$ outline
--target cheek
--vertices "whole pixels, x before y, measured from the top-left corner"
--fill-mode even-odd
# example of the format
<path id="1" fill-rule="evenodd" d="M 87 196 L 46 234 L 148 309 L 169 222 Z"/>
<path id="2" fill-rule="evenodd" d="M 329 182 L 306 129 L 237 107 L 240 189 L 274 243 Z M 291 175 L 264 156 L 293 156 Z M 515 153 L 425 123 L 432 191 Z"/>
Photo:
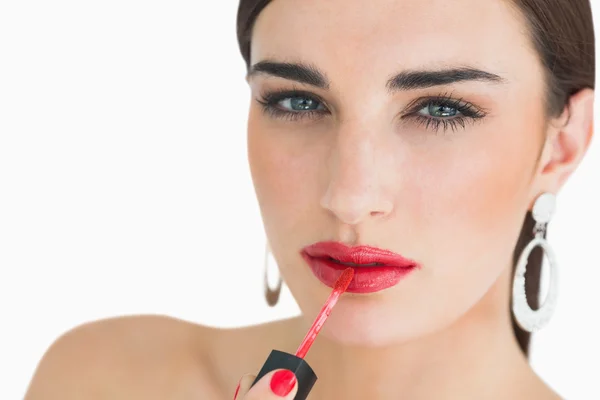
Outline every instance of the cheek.
<path id="1" fill-rule="evenodd" d="M 490 288 L 509 264 L 528 202 L 529 190 L 539 146 L 540 125 L 529 127 L 517 121 L 505 123 L 489 124 L 490 129 L 482 127 L 447 140 L 436 137 L 426 149 L 402 149 L 406 173 L 397 173 L 399 180 L 394 221 L 390 226 L 391 234 L 397 238 L 398 249 L 423 262 L 424 267 L 411 285 L 407 285 L 395 304 L 421 304 L 415 309 L 396 305 L 395 311 L 425 331 L 431 331 L 451 322 L 478 302 Z M 430 310 L 425 320 L 421 314 L 423 309 Z M 402 230 L 402 226 L 411 227 L 410 231 Z"/>
<path id="2" fill-rule="evenodd" d="M 429 277 L 427 285 L 432 286 L 432 291 L 447 299 L 441 304 L 453 304 L 457 309 L 465 310 L 475 303 L 489 288 L 510 262 L 513 251 L 529 201 L 530 185 L 540 144 L 541 123 L 534 126 L 517 120 L 490 124 L 488 128 L 481 128 L 449 142 L 427 155 L 422 154 L 420 160 L 412 159 L 416 173 L 406 180 L 404 186 L 417 195 L 405 198 L 404 210 L 399 211 L 417 231 L 414 236 L 419 239 L 410 242 L 414 250 L 431 269 L 422 272 Z M 438 311 L 440 319 L 444 319 L 444 311 L 437 299 L 425 299 L 424 303 L 431 302 L 430 307 Z"/>
<path id="3" fill-rule="evenodd" d="M 271 237 L 275 238 L 287 235 L 298 230 L 300 222 L 316 218 L 315 205 L 318 206 L 318 198 L 316 194 L 318 178 L 317 173 L 321 165 L 316 147 L 298 140 L 298 133 L 291 132 L 264 121 L 263 115 L 252 115 L 260 111 L 254 111 L 250 113 L 248 133 L 248 154 L 251 173 L 258 201 L 267 233 L 273 232 Z"/>
<path id="4" fill-rule="evenodd" d="M 421 222 L 416 224 L 440 228 L 439 232 L 462 234 L 484 238 L 487 233 L 495 235 L 511 233 L 523 217 L 528 200 L 530 183 L 534 173 L 535 163 L 540 144 L 539 136 L 540 126 L 532 126 L 515 122 L 490 124 L 486 128 L 475 129 L 467 135 L 454 139 L 423 154 L 412 154 L 410 163 L 413 167 L 409 176 L 403 178 L 406 192 L 415 194 L 404 199 L 411 204 L 405 204 Z"/>

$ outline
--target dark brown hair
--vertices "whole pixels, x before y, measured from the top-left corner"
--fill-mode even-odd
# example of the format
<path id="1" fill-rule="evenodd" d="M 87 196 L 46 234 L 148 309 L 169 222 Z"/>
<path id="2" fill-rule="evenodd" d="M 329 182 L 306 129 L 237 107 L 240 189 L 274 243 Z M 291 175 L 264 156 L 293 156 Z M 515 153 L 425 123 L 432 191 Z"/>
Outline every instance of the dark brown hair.
<path id="1" fill-rule="evenodd" d="M 570 96 L 585 88 L 595 88 L 595 38 L 590 0 L 507 0 L 527 21 L 527 29 L 533 45 L 538 54 L 545 72 L 547 119 L 558 117 L 567 107 Z M 240 50 L 248 68 L 250 65 L 251 41 L 253 26 L 259 14 L 272 0 L 240 0 L 237 18 L 237 35 Z M 543 257 L 542 249 L 536 248 L 530 256 L 526 274 L 526 290 L 528 302 L 533 309 L 539 308 L 540 279 Z M 524 223 L 513 256 L 513 263 L 516 267 L 516 262 L 523 249 L 533 237 L 534 221 L 530 211 L 524 216 Z M 518 342 L 525 355 L 529 353 L 530 334 L 522 330 L 515 322 L 513 316 L 513 328 Z"/>

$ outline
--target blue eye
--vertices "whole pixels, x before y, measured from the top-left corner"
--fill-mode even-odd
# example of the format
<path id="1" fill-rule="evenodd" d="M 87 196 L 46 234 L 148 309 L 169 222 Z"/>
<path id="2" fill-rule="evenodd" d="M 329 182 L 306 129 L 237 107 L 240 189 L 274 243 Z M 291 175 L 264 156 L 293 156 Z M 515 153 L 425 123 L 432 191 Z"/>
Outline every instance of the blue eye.
<path id="1" fill-rule="evenodd" d="M 441 95 L 417 100 L 407 107 L 411 110 L 402 114 L 402 119 L 412 119 L 419 125 L 423 125 L 428 129 L 437 133 L 442 126 L 444 131 L 450 129 L 454 130 L 459 126 L 465 128 L 467 123 L 476 121 L 484 117 L 486 113 L 471 103 L 450 97 Z M 310 93 L 296 90 L 285 90 L 271 92 L 264 94 L 257 100 L 262 106 L 265 113 L 272 118 L 296 121 L 301 119 L 316 120 L 330 113 L 325 104 L 315 95 Z"/>
<path id="2" fill-rule="evenodd" d="M 454 107 L 446 105 L 434 104 L 430 104 L 421 110 L 420 111 L 421 115 L 428 115 L 432 117 L 441 118 L 454 117 L 461 112 Z M 427 111 L 427 114 L 424 114 L 423 111 Z"/>
<path id="3" fill-rule="evenodd" d="M 454 131 L 458 126 L 465 128 L 467 123 L 471 122 L 475 122 L 486 116 L 486 113 L 471 103 L 445 96 L 439 96 L 426 98 L 416 102 L 416 105 L 412 107 L 412 111 L 401 118 L 414 118 L 418 125 L 424 125 L 426 129 L 430 129 L 437 133 L 442 126 L 444 131 L 451 129 Z"/>
<path id="4" fill-rule="evenodd" d="M 258 101 L 263 107 L 263 111 L 274 118 L 280 118 L 292 120 L 296 120 L 304 118 L 314 119 L 324 115 L 328 112 L 323 102 L 315 96 L 311 94 L 299 91 L 282 91 L 264 94 Z"/>
<path id="5" fill-rule="evenodd" d="M 278 104 L 280 107 L 286 110 L 290 110 L 296 112 L 309 111 L 316 110 L 320 110 L 324 109 L 323 105 L 315 99 L 309 97 L 301 96 L 297 96 L 295 97 L 291 97 L 285 98 L 279 101 Z"/>

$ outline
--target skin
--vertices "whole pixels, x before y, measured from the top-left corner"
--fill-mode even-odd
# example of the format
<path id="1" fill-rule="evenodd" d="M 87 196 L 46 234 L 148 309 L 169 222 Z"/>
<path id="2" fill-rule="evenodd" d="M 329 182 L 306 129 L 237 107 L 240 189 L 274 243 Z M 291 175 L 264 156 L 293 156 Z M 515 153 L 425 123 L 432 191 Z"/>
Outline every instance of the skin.
<path id="1" fill-rule="evenodd" d="M 587 88 L 570 97 L 568 111 L 550 119 L 544 112 L 544 84 L 540 61 L 524 32 L 525 21 L 502 0 L 490 0 L 424 1 L 371 0 L 368 7 L 360 0 L 303 1 L 277 0 L 265 8 L 257 20 L 252 40 L 252 65 L 262 61 L 302 63 L 316 67 L 329 81 L 325 89 L 260 72 L 247 75 L 252 94 L 248 123 L 248 154 L 252 176 L 267 235 L 282 274 L 305 317 L 234 330 L 218 330 L 160 317 L 121 318 L 84 325 L 60 338 L 45 355 L 32 382 L 27 399 L 64 399 L 84 393 L 90 398 L 231 398 L 242 375 L 256 372 L 272 348 L 293 352 L 331 290 L 316 279 L 298 253 L 303 247 L 318 241 L 335 240 L 351 245 L 365 244 L 391 250 L 417 261 L 423 266 L 396 286 L 377 293 L 343 295 L 306 359 L 320 376 L 310 399 L 458 399 L 475 398 L 498 399 L 559 398 L 532 370 L 516 344 L 510 323 L 509 301 L 512 253 L 525 215 L 542 192 L 557 193 L 585 155 L 592 135 L 593 91 Z M 386 80 L 400 72 L 421 69 L 434 70 L 469 66 L 499 76 L 496 82 L 480 80 L 389 92 Z M 411 108 L 417 100 L 442 95 L 467 102 L 483 116 L 475 122 L 464 118 L 464 124 L 437 130 L 419 123 L 414 114 L 432 118 L 427 107 Z M 263 111 L 264 94 L 276 90 L 301 90 L 320 102 L 322 112 L 290 120 Z M 243 377 L 238 398 L 270 399 L 268 377 L 248 393 L 252 375 Z M 277 107 L 290 111 L 290 102 L 282 101 Z"/>

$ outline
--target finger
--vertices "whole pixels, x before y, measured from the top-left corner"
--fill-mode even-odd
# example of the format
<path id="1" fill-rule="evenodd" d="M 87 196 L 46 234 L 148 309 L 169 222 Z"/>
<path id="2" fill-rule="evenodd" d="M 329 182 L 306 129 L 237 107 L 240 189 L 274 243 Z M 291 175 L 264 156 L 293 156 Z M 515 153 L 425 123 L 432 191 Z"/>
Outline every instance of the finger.
<path id="1" fill-rule="evenodd" d="M 293 372 L 285 369 L 281 369 L 272 371 L 264 376 L 242 396 L 241 393 L 241 388 L 237 398 L 245 400 L 290 400 L 295 397 L 297 390 L 297 380 Z"/>
<path id="2" fill-rule="evenodd" d="M 256 376 L 251 374 L 247 374 L 243 376 L 242 377 L 239 382 L 234 396 L 234 400 L 241 399 L 243 399 L 246 394 L 250 389 L 252 384 L 256 378 Z"/>

